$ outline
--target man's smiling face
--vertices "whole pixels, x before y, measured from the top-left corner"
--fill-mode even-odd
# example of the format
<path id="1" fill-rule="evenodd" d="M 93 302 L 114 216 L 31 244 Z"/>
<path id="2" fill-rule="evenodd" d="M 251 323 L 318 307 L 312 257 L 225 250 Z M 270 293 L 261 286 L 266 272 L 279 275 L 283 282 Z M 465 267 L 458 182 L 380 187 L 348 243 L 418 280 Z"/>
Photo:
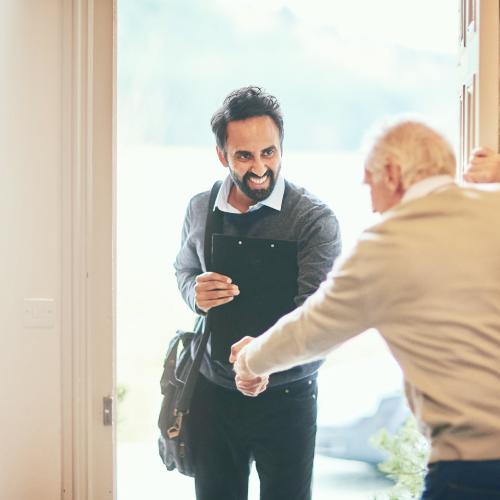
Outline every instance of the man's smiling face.
<path id="1" fill-rule="evenodd" d="M 217 150 L 219 158 L 223 165 L 229 168 L 231 177 L 240 195 L 253 203 L 266 199 L 272 192 L 281 167 L 280 137 L 278 128 L 270 116 L 264 115 L 236 121 L 229 122 L 227 126 L 227 135 L 225 151 Z"/>

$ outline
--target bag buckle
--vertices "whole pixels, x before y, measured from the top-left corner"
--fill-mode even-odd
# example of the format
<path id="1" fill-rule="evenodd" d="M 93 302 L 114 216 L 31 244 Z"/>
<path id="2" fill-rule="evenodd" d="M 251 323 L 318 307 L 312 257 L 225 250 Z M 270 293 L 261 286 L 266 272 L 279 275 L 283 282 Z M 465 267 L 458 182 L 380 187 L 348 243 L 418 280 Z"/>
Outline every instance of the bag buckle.
<path id="1" fill-rule="evenodd" d="M 183 412 L 177 411 L 176 409 L 175 413 L 176 417 L 173 427 L 172 425 L 167 431 L 167 435 L 169 439 L 173 439 L 179 436 L 181 429 L 182 426 Z"/>

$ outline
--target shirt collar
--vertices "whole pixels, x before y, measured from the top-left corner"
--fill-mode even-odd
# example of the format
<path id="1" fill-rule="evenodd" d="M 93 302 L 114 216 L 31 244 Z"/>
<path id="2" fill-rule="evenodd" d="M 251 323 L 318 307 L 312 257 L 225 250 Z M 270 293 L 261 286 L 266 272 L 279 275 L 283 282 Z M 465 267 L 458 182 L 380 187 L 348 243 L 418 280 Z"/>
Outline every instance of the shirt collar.
<path id="1" fill-rule="evenodd" d="M 401 199 L 401 203 L 403 203 L 425 196 L 430 193 L 444 188 L 455 183 L 454 178 L 449 175 L 439 175 L 426 178 L 415 183 L 410 186 Z"/>
<path id="2" fill-rule="evenodd" d="M 272 192 L 267 198 L 249 207 L 249 212 L 257 210 L 265 206 L 267 206 L 280 212 L 282 204 L 285 188 L 285 181 L 282 175 L 279 174 Z M 217 208 L 223 212 L 234 213 L 242 213 L 237 209 L 228 203 L 229 195 L 233 182 L 229 174 L 223 182 L 216 198 L 214 209 Z"/>

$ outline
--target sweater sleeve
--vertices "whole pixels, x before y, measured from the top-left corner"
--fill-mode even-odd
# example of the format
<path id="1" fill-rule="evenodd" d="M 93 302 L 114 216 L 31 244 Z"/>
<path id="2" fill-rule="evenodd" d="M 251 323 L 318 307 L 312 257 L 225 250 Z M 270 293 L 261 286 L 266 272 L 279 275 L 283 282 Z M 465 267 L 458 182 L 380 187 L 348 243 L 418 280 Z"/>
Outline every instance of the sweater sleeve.
<path id="1" fill-rule="evenodd" d="M 309 296 L 315 292 L 331 270 L 336 259 L 341 251 L 341 236 L 338 222 L 332 211 L 325 206 L 314 205 L 302 215 L 303 223 L 303 229 L 300 234 L 298 252 L 298 292 L 294 302 L 300 307 Z"/>
<path id="2" fill-rule="evenodd" d="M 266 375 L 322 358 L 344 341 L 361 333 L 371 326 L 364 305 L 365 301 L 363 285 L 359 268 L 356 264 L 357 257 L 353 255 L 340 266 L 332 271 L 316 293 L 309 297 L 303 305 L 282 318 L 266 332 L 246 346 L 241 353 L 242 363 L 254 375 Z"/>
<path id="3" fill-rule="evenodd" d="M 193 213 L 191 200 L 186 211 L 181 238 L 181 247 L 174 263 L 175 272 L 178 286 L 184 300 L 193 311 L 199 313 L 195 304 L 195 296 L 194 289 L 196 276 L 203 272 L 202 264 L 196 250 L 196 244 L 192 230 L 192 222 Z"/>

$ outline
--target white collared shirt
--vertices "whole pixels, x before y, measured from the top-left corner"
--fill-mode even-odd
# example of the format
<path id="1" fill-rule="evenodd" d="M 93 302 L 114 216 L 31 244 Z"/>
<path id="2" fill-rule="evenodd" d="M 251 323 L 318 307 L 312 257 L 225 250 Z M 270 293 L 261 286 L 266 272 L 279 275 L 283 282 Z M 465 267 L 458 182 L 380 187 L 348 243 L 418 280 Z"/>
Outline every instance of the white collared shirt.
<path id="1" fill-rule="evenodd" d="M 282 203 L 285 189 L 285 182 L 283 176 L 279 174 L 272 192 L 267 198 L 249 207 L 248 213 L 259 209 L 264 205 L 279 211 L 281 210 Z M 229 174 L 225 179 L 219 191 L 214 205 L 214 209 L 217 208 L 221 211 L 229 213 L 233 213 L 240 214 L 241 212 L 229 203 L 229 196 L 233 183 L 233 182 Z"/>
<path id="2" fill-rule="evenodd" d="M 434 176 L 428 177 L 415 183 L 410 186 L 399 202 L 402 203 L 425 196 L 426 195 L 439 190 L 455 183 L 455 181 L 453 177 L 449 175 L 438 175 Z"/>

